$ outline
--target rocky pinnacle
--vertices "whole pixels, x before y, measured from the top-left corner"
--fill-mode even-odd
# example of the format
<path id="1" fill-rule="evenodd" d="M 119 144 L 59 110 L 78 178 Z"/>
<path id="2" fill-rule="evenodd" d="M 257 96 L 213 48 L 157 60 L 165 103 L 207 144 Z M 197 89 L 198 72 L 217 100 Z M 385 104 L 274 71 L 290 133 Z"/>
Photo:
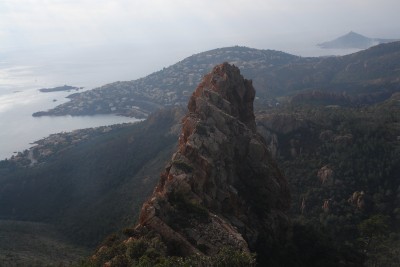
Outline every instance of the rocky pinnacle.
<path id="1" fill-rule="evenodd" d="M 150 199 L 143 205 L 137 230 L 146 229 L 156 232 L 169 244 L 174 244 L 176 253 L 185 256 L 193 254 L 215 255 L 223 247 L 260 253 L 267 250 L 284 239 L 289 222 L 286 211 L 289 207 L 290 199 L 287 182 L 271 157 L 263 138 L 257 133 L 253 109 L 255 91 L 250 80 L 244 79 L 237 67 L 224 63 L 217 66 L 205 76 L 189 100 L 188 111 L 182 122 L 182 131 L 179 138 L 179 145 Z"/>

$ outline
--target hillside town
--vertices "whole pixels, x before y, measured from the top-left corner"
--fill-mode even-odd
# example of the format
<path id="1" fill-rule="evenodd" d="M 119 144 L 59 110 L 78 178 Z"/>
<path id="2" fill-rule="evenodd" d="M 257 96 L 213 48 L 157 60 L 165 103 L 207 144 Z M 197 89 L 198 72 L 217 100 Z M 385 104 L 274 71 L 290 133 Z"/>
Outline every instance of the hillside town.
<path id="1" fill-rule="evenodd" d="M 33 116 L 40 116 L 53 115 L 51 116 L 74 115 L 115 114 L 132 117 L 141 118 L 145 118 L 152 112 L 162 107 L 186 105 L 188 99 L 195 86 L 199 83 L 204 74 L 211 70 L 215 65 L 224 62 L 228 62 L 239 67 L 244 74 L 251 79 L 255 77 L 257 72 L 279 65 L 285 64 L 298 57 L 281 52 L 268 50 L 260 50 L 237 46 L 235 47 L 216 49 L 191 56 L 171 66 L 134 81 L 120 81 L 105 85 L 98 88 L 80 93 L 74 93 L 67 97 L 72 100 L 49 111 L 42 111 L 34 113 Z"/>
<path id="2" fill-rule="evenodd" d="M 117 124 L 92 128 L 80 129 L 69 132 L 63 132 L 49 135 L 49 136 L 32 143 L 32 147 L 21 152 L 16 153 L 7 160 L 16 164 L 16 166 L 23 167 L 32 167 L 38 164 L 41 164 L 45 162 L 54 155 L 65 152 L 67 150 L 72 147 L 80 144 L 93 138 L 110 132 L 119 129 L 131 126 L 134 123 L 125 123 L 121 124 Z"/>

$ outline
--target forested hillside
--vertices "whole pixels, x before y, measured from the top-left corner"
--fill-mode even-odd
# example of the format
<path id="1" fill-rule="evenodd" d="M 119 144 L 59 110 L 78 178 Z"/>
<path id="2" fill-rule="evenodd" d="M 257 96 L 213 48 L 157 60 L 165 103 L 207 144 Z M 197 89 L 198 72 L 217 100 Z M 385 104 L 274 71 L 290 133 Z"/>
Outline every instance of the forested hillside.
<path id="1" fill-rule="evenodd" d="M 289 181 L 292 196 L 291 215 L 294 223 L 310 231 L 307 238 L 316 238 L 327 243 L 318 245 L 302 244 L 310 247 L 301 252 L 307 254 L 310 258 L 319 253 L 326 254 L 330 251 L 320 251 L 322 247 L 350 253 L 352 257 L 359 257 L 359 261 L 366 261 L 367 266 L 398 266 L 400 262 L 400 208 L 400 94 L 395 94 L 388 100 L 379 104 L 362 108 L 349 108 L 334 106 L 291 105 L 258 115 L 258 126 L 270 144 L 270 148 Z M 338 252 L 337 257 L 344 257 Z"/>
<path id="2" fill-rule="evenodd" d="M 18 220 L 38 222 L 44 222 L 52 225 L 72 241 L 82 246 L 93 247 L 101 240 L 114 231 L 132 224 L 136 219 L 142 203 L 151 193 L 168 158 L 177 141 L 177 130 L 182 113 L 179 109 L 173 109 L 152 115 L 146 121 L 118 128 L 65 149 L 61 149 L 48 158 L 43 162 L 32 167 L 19 167 L 13 160 L 0 161 L 0 218 L 8 220 Z"/>

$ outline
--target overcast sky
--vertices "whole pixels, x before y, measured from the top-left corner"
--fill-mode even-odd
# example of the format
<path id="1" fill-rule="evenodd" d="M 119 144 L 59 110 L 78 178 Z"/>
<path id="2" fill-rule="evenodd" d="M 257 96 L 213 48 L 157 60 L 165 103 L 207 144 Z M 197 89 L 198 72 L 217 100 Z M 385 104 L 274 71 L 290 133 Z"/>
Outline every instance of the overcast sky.
<path id="1" fill-rule="evenodd" d="M 262 49 L 275 49 L 300 54 L 297 50 L 306 44 L 311 46 L 321 42 L 331 40 L 352 30 L 370 37 L 391 38 L 400 38 L 400 0 L 394 0 L 0 0 L 0 52 L 19 48 L 116 46 L 129 47 L 144 55 L 155 55 L 147 60 L 158 61 L 162 54 L 169 59 L 164 61 L 173 63 L 195 53 L 224 46 L 241 45 Z"/>
<path id="2" fill-rule="evenodd" d="M 214 47 L 239 44 L 262 48 L 266 45 L 280 43 L 279 39 L 296 42 L 295 38 L 308 38 L 322 42 L 352 30 L 371 37 L 399 37 L 400 12 L 400 0 L 198 0 L 37 0 L 0 0 L 0 36 L 2 48 L 19 46 L 66 43 L 84 44 L 103 43 L 134 43 L 154 46 L 159 44 L 183 46 L 190 45 L 198 49 L 205 47 Z"/>

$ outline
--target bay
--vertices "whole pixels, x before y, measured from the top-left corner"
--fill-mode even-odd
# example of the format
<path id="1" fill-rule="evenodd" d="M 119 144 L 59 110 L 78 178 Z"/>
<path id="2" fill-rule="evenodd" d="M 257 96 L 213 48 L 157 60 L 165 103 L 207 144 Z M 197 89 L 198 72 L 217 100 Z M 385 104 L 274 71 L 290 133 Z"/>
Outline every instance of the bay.
<path id="1" fill-rule="evenodd" d="M 51 88 L 65 84 L 78 87 L 84 87 L 84 90 L 89 90 L 102 85 L 120 80 L 129 80 L 137 78 L 150 71 L 137 63 L 144 60 L 145 55 L 138 55 L 134 53 L 129 53 L 129 48 L 101 47 L 78 48 L 74 47 L 53 47 L 49 46 L 29 49 L 15 49 L 7 51 L 0 51 L 0 160 L 11 157 L 16 152 L 20 152 L 31 147 L 32 143 L 51 134 L 65 131 L 109 125 L 128 122 L 135 122 L 139 119 L 111 115 L 44 117 L 31 117 L 34 112 L 47 110 L 68 101 L 67 96 L 76 91 L 44 93 L 37 91 L 42 88 Z"/>
<path id="2" fill-rule="evenodd" d="M 129 122 L 135 122 L 139 121 L 138 119 L 111 115 L 79 116 L 60 116 L 32 117 L 32 113 L 41 110 L 46 110 L 69 100 L 65 98 L 71 92 L 62 92 L 42 93 L 35 89 L 31 89 L 7 94 L 0 95 L 0 160 L 11 157 L 16 152 L 20 152 L 32 146 L 35 141 L 54 133 L 65 132 L 74 130 L 115 124 Z"/>

